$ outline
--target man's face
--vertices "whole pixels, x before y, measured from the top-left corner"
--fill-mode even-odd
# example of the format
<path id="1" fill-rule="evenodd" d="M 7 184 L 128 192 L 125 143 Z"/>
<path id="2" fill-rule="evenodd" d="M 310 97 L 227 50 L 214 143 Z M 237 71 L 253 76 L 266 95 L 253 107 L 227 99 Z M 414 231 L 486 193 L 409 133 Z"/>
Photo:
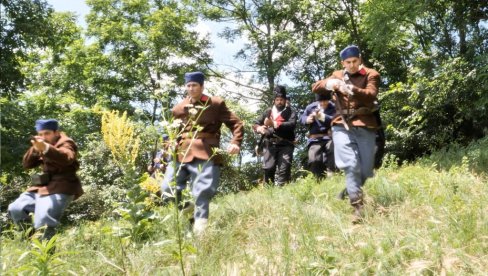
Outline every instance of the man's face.
<path id="1" fill-rule="evenodd" d="M 47 130 L 41 130 L 37 132 L 37 136 L 41 137 L 44 141 L 50 144 L 55 144 L 59 136 L 59 131 Z"/>
<path id="2" fill-rule="evenodd" d="M 328 105 L 329 101 L 327 100 L 321 100 L 320 99 L 319 104 L 322 109 L 325 109 Z"/>
<path id="3" fill-rule="evenodd" d="M 279 109 L 283 109 L 285 107 L 286 103 L 286 99 L 281 97 L 276 97 L 274 100 L 274 105 Z"/>
<path id="4" fill-rule="evenodd" d="M 193 99 L 195 100 L 199 100 L 201 97 L 203 93 L 203 86 L 196 82 L 188 82 L 185 86 L 189 96 Z"/>
<path id="5" fill-rule="evenodd" d="M 359 71 L 359 67 L 361 64 L 361 59 L 357 57 L 351 57 L 342 61 L 341 63 L 348 73 L 353 74 Z"/>

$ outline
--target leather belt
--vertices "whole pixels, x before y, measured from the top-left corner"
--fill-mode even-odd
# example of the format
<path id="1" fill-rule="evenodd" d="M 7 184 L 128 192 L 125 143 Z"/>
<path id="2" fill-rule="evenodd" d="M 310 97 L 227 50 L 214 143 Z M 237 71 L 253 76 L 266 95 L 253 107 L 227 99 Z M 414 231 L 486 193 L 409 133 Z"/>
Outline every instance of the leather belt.
<path id="1" fill-rule="evenodd" d="M 269 141 L 273 143 L 277 143 L 283 140 L 283 139 L 272 137 L 274 138 L 268 138 Z"/>
<path id="2" fill-rule="evenodd" d="M 212 138 L 218 138 L 219 136 L 219 134 L 215 133 L 202 132 L 198 132 L 196 135 L 188 133 L 183 133 L 181 137 L 184 139 L 191 139 L 196 138 L 194 139 Z"/>
<path id="3" fill-rule="evenodd" d="M 313 139 L 321 138 L 329 136 L 326 134 L 310 134 L 309 133 L 308 138 Z"/>
<path id="4" fill-rule="evenodd" d="M 344 109 L 339 111 L 339 110 L 336 111 L 337 113 L 338 114 L 354 116 L 359 115 L 369 115 L 373 113 L 375 111 L 370 108 L 366 107 L 361 107 L 357 109 Z"/>
<path id="5" fill-rule="evenodd" d="M 269 142 L 274 143 L 286 142 L 288 144 L 295 145 L 295 141 L 291 141 L 286 139 L 275 137 L 270 137 L 272 138 L 267 138 Z"/>

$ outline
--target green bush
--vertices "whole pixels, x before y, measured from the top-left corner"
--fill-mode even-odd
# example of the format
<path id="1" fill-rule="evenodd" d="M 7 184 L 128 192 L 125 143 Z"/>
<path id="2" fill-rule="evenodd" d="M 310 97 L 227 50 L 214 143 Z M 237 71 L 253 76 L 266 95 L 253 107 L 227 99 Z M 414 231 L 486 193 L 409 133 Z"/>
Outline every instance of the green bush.
<path id="1" fill-rule="evenodd" d="M 94 221 L 99 219 L 111 209 L 110 201 L 105 200 L 101 189 L 99 189 L 87 186 L 85 188 L 85 192 L 83 196 L 76 200 L 71 203 L 65 211 L 63 220 L 65 220 L 71 223 L 75 223 L 83 220 L 87 220 Z"/>
<path id="2" fill-rule="evenodd" d="M 402 82 L 391 84 L 388 90 L 380 93 L 382 108 L 383 121 L 386 127 L 387 142 L 386 147 L 388 152 L 395 154 L 401 160 L 413 160 L 421 156 L 432 153 L 453 143 L 458 143 L 463 146 L 467 146 L 471 142 L 484 136 L 487 132 L 488 118 L 485 107 L 488 100 L 487 87 L 479 84 L 487 82 L 488 76 L 483 71 L 487 66 L 479 68 L 462 58 L 453 58 L 444 61 L 431 72 L 427 72 L 418 68 L 412 68 L 408 82 Z"/>
<path id="3" fill-rule="evenodd" d="M 459 144 L 453 144 L 438 151 L 427 157 L 420 160 L 421 164 L 435 164 L 438 169 L 448 171 L 453 167 L 463 167 L 478 174 L 486 174 L 488 170 L 488 136 L 471 143 L 465 147 Z"/>
<path id="4" fill-rule="evenodd" d="M 248 163 L 244 163 L 239 166 L 227 165 L 222 167 L 221 170 L 220 184 L 218 190 L 219 193 L 223 194 L 234 193 L 242 191 L 250 190 L 258 184 L 262 174 L 261 163 L 250 162 Z"/>

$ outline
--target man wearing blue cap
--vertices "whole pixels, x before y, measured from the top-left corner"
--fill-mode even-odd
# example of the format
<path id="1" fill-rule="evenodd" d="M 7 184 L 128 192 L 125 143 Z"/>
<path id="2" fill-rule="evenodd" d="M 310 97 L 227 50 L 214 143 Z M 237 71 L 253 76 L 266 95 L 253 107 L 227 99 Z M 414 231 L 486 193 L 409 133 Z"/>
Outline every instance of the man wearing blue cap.
<path id="1" fill-rule="evenodd" d="M 300 118 L 301 124 L 308 126 L 309 131 L 307 143 L 308 151 L 308 165 L 309 169 L 317 179 L 322 179 L 325 175 L 326 170 L 327 174 L 331 174 L 335 168 L 331 136 L 331 122 L 336 112 L 335 106 L 331 101 L 331 93 L 316 93 L 316 101 L 310 104 L 305 108 L 304 112 Z"/>
<path id="2" fill-rule="evenodd" d="M 45 228 L 42 239 L 50 239 L 55 233 L 55 228 L 59 223 L 60 218 L 63 212 L 70 202 L 76 199 L 83 194 L 83 192 L 80 181 L 76 174 L 79 167 L 77 159 L 77 147 L 73 140 L 58 130 L 59 126 L 57 121 L 53 119 L 37 120 L 35 127 L 38 134 L 31 139 L 32 146 L 26 153 L 23 158 L 23 165 L 25 169 L 31 169 L 41 166 L 42 173 L 32 175 L 32 185 L 13 202 L 9 205 L 8 210 L 9 215 L 17 225 L 25 230 L 30 221 L 29 213 L 34 212 L 34 229 Z"/>
<path id="3" fill-rule="evenodd" d="M 227 153 L 234 154 L 239 153 L 243 135 L 243 123 L 234 113 L 230 111 L 221 97 L 211 97 L 203 94 L 205 75 L 201 72 L 191 72 L 185 74 L 185 85 L 188 96 L 171 110 L 175 120 L 181 120 L 181 135 L 178 139 L 176 167 L 176 174 L 174 163 L 168 166 L 162 185 L 162 191 L 175 195 L 178 202 L 181 192 L 185 188 L 188 180 L 191 181 L 193 195 L 195 199 L 194 222 L 193 231 L 198 235 L 202 234 L 206 227 L 208 221 L 210 201 L 216 193 L 219 183 L 220 167 L 223 159 L 213 151 L 219 148 L 222 123 L 230 129 L 233 136 L 227 149 Z M 171 184 L 176 177 L 176 192 L 171 188 Z"/>
<path id="4" fill-rule="evenodd" d="M 375 115 L 378 90 L 380 82 L 380 76 L 377 71 L 363 66 L 359 48 L 354 44 L 343 49 L 340 53 L 341 63 L 344 69 L 333 72 L 331 76 L 312 85 L 312 91 L 316 93 L 326 93 L 330 90 L 334 90 L 334 100 L 336 104 L 337 114 L 332 121 L 332 125 L 335 161 L 338 168 L 345 171 L 346 181 L 346 188 L 351 204 L 354 208 L 355 217 L 353 222 L 361 222 L 363 213 L 363 194 L 362 187 L 368 178 L 373 176 L 373 172 L 375 153 L 376 130 L 379 126 Z"/>

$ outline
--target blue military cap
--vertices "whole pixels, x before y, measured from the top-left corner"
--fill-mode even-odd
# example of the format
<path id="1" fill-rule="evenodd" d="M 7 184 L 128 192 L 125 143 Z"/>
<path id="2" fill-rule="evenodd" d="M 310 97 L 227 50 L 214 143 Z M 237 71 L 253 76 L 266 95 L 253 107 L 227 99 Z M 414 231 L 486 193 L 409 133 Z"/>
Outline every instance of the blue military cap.
<path id="1" fill-rule="evenodd" d="M 351 57 L 360 57 L 360 50 L 358 46 L 354 45 L 349 45 L 340 52 L 341 61 Z"/>
<path id="2" fill-rule="evenodd" d="M 185 80 L 185 84 L 187 84 L 189 82 L 196 82 L 200 84 L 201 85 L 203 85 L 205 77 L 203 73 L 198 71 L 196 72 L 191 72 L 185 73 L 185 77 L 184 75 Z"/>
<path id="3" fill-rule="evenodd" d="M 36 131 L 47 130 L 51 130 L 55 131 L 59 129 L 59 125 L 57 120 L 53 119 L 40 119 L 35 122 L 35 127 Z"/>

